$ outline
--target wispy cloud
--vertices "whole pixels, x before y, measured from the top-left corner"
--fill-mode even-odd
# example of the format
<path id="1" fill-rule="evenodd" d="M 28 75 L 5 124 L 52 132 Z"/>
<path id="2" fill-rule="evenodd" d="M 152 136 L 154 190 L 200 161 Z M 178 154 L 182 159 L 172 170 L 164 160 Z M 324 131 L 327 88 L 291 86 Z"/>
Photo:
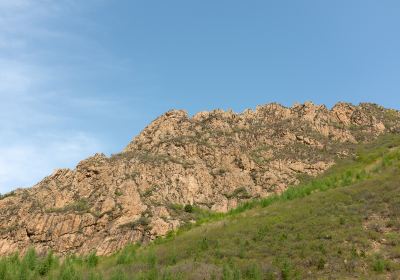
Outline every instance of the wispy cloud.
<path id="1" fill-rule="evenodd" d="M 71 162 L 77 162 L 85 156 L 88 156 L 92 150 L 98 150 L 101 146 L 97 140 L 89 136 L 82 133 L 78 133 L 69 138 L 66 134 L 63 138 L 62 135 L 42 135 L 28 141 L 19 141 L 6 146 L 0 146 L 0 190 L 4 192 L 9 190 L 11 186 L 16 187 L 26 187 L 31 185 L 50 173 L 57 167 L 71 167 Z"/>
<path id="2" fill-rule="evenodd" d="M 87 40 L 64 30 L 57 29 L 48 24 L 48 21 L 81 8 L 77 1 L 69 0 L 52 1 L 48 0 L 0 0 L 0 154 L 0 193 L 6 192 L 16 187 L 32 185 L 57 167 L 71 167 L 81 159 L 95 152 L 102 150 L 102 144 L 92 133 L 78 129 L 64 129 L 71 117 L 53 106 L 60 103 L 60 108 L 68 107 L 72 110 L 82 104 L 94 106 L 104 106 L 100 98 L 78 97 L 77 95 L 59 94 L 59 85 L 65 83 L 63 75 L 69 73 L 58 72 L 56 76 L 53 68 L 44 54 L 58 51 L 35 45 L 37 40 L 45 43 L 55 39 L 63 41 L 72 40 L 83 41 Z M 55 54 L 62 56 L 67 54 Z"/>

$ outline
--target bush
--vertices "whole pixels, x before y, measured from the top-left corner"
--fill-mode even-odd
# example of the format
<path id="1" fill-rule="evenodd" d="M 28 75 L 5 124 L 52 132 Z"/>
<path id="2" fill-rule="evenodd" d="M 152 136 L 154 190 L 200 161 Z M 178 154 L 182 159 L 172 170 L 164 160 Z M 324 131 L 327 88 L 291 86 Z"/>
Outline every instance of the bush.
<path id="1" fill-rule="evenodd" d="M 247 279 L 250 279 L 259 280 L 263 279 L 261 270 L 259 266 L 255 264 L 253 264 L 246 270 L 245 275 Z"/>
<path id="2" fill-rule="evenodd" d="M 141 216 L 140 218 L 134 221 L 126 223 L 127 224 L 120 225 L 120 227 L 130 228 L 131 229 L 135 229 L 139 226 L 143 226 L 146 230 L 147 226 L 148 228 L 150 223 L 151 222 L 149 218 L 144 216 Z"/>
<path id="3" fill-rule="evenodd" d="M 123 251 L 119 253 L 116 260 L 116 263 L 120 265 L 123 264 L 127 264 L 131 261 L 130 260 L 128 253 L 125 251 Z"/>
<path id="4" fill-rule="evenodd" d="M 58 279 L 63 280 L 79 280 L 81 279 L 72 264 L 71 264 L 67 259 L 61 268 Z"/>
<path id="5" fill-rule="evenodd" d="M 321 258 L 318 260 L 317 267 L 318 270 L 323 270 L 325 267 L 326 262 L 325 259 Z"/>
<path id="6" fill-rule="evenodd" d="M 0 195 L 0 200 L 1 200 L 8 197 L 15 196 L 15 191 L 12 191 L 8 193 L 2 195 L 1 193 Z"/>
<path id="7" fill-rule="evenodd" d="M 7 269 L 6 262 L 3 260 L 1 260 L 0 263 L 0 279 L 5 279 L 6 277 Z"/>
<path id="8" fill-rule="evenodd" d="M 157 258 L 154 252 L 152 251 L 148 254 L 147 258 L 147 262 L 149 266 L 149 267 L 154 268 L 157 264 Z"/>
<path id="9" fill-rule="evenodd" d="M 54 257 L 52 252 L 50 251 L 45 258 L 43 258 L 40 262 L 38 266 L 38 271 L 39 275 L 44 276 L 48 274 L 56 260 Z"/>
<path id="10" fill-rule="evenodd" d="M 373 264 L 373 270 L 379 273 L 381 273 L 388 269 L 388 265 L 386 261 L 381 257 L 379 256 L 377 256 L 374 261 Z"/>
<path id="11" fill-rule="evenodd" d="M 188 213 L 192 213 L 193 211 L 193 206 L 189 204 L 188 204 L 184 206 L 184 211 Z"/>
<path id="12" fill-rule="evenodd" d="M 86 260 L 86 262 L 88 267 L 96 267 L 99 261 L 99 259 L 95 252 L 90 253 L 87 257 Z"/>
<path id="13" fill-rule="evenodd" d="M 250 195 L 245 187 L 238 187 L 240 188 L 236 188 L 231 194 L 226 195 L 227 198 L 233 198 L 246 199 L 251 197 L 251 195 Z"/>
<path id="14" fill-rule="evenodd" d="M 99 273 L 91 272 L 88 277 L 88 280 L 103 280 L 103 278 L 101 274 Z"/>
<path id="15" fill-rule="evenodd" d="M 132 244 L 125 247 L 125 248 L 118 253 L 116 261 L 117 264 L 127 264 L 132 262 L 136 252 L 136 248 L 135 245 Z"/>
<path id="16" fill-rule="evenodd" d="M 26 264 L 24 263 L 23 262 L 19 268 L 18 277 L 19 280 L 28 280 L 29 278 L 28 279 L 30 272 Z"/>
<path id="17" fill-rule="evenodd" d="M 291 263 L 287 260 L 286 259 L 283 263 L 281 270 L 281 276 L 283 280 L 287 280 L 292 279 L 293 273 L 293 268 Z"/>
<path id="18" fill-rule="evenodd" d="M 71 212 L 69 211 L 75 212 L 84 213 L 89 211 L 90 207 L 89 202 L 85 199 L 79 199 L 79 200 L 60 208 L 51 208 L 46 210 L 46 212 L 51 213 L 62 213 Z"/>
<path id="19" fill-rule="evenodd" d="M 223 267 L 222 275 L 222 279 L 225 280 L 239 280 L 243 278 L 239 269 L 232 265 L 225 264 Z"/>
<path id="20" fill-rule="evenodd" d="M 36 252 L 34 248 L 29 248 L 24 257 L 22 261 L 23 264 L 26 265 L 27 268 L 32 271 L 35 270 L 37 262 L 37 257 Z"/>
<path id="21" fill-rule="evenodd" d="M 111 277 L 110 280 L 126 280 L 128 279 L 124 273 L 120 270 L 118 270 L 114 272 Z"/>

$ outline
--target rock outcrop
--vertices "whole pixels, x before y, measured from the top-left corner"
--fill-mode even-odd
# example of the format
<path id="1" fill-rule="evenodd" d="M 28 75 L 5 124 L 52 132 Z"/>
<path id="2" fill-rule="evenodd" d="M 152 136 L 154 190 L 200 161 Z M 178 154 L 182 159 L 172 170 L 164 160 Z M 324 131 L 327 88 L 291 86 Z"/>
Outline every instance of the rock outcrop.
<path id="1" fill-rule="evenodd" d="M 75 170 L 59 169 L 30 189 L 20 189 L 3 197 L 0 201 L 0 255 L 26 250 L 31 245 L 39 251 L 51 250 L 60 255 L 73 253 L 84 254 L 94 250 L 101 255 L 112 253 L 131 242 L 147 242 L 193 220 L 193 215 L 182 210 L 182 206 L 189 204 L 201 208 L 214 211 L 227 211 L 247 199 L 263 197 L 284 191 L 288 186 L 297 184 L 303 175 L 316 176 L 334 164 L 335 160 L 353 155 L 356 143 L 370 141 L 382 133 L 400 133 L 400 115 L 398 111 L 385 109 L 375 104 L 361 104 L 357 106 L 340 102 L 331 109 L 307 103 L 287 108 L 278 104 L 269 104 L 237 114 L 220 110 L 198 113 L 190 118 L 185 111 L 172 110 L 159 117 L 147 127 L 119 154 L 108 157 L 102 154 L 97 154 L 79 163 Z"/>

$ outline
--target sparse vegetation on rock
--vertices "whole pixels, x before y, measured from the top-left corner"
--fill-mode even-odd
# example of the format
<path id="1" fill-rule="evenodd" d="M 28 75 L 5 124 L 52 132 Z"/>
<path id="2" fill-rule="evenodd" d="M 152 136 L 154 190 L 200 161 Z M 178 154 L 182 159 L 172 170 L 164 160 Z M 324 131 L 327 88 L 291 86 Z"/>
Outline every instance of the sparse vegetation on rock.
<path id="1" fill-rule="evenodd" d="M 332 109 L 306 102 L 289 108 L 276 104 L 269 104 L 238 114 L 228 111 L 216 110 L 209 112 L 201 112 L 190 118 L 185 111 L 169 111 L 155 120 L 147 127 L 119 154 L 109 157 L 102 154 L 97 154 L 79 163 L 75 170 L 59 169 L 30 189 L 22 190 L 0 197 L 0 255 L 5 255 L 18 251 L 23 253 L 32 245 L 40 255 L 52 249 L 55 255 L 86 254 L 95 251 L 100 255 L 109 255 L 133 242 L 147 243 L 180 228 L 190 228 L 198 218 L 210 219 L 209 213 L 237 211 L 254 203 L 254 199 L 274 198 L 283 193 L 288 199 L 313 192 L 316 186 L 310 186 L 305 190 L 287 189 L 300 183 L 302 178 L 312 178 L 329 169 L 335 162 L 353 157 L 359 144 L 370 142 L 382 135 L 400 133 L 400 116 L 397 111 L 385 109 L 375 104 L 361 104 L 357 106 L 345 103 L 337 103 Z M 342 178 L 331 179 L 344 183 L 352 183 L 355 175 L 363 179 L 365 174 L 352 173 Z M 185 205 L 192 205 L 192 211 L 185 210 Z M 383 158 L 384 164 L 389 164 L 390 159 Z M 67 266 L 64 273 L 72 273 Z M 170 205 L 181 205 L 179 210 Z"/>
<path id="2" fill-rule="evenodd" d="M 342 160 L 323 174 L 287 189 L 282 194 L 248 201 L 225 213 L 210 212 L 201 214 L 201 210 L 193 206 L 191 213 L 185 211 L 186 205 L 177 204 L 169 206 L 175 211 L 190 215 L 197 215 L 197 222 L 170 232 L 163 238 L 158 238 L 149 244 L 131 244 L 109 256 L 97 256 L 93 252 L 85 256 L 71 255 L 61 260 L 52 254 L 41 255 L 31 248 L 22 256 L 15 254 L 0 259 L 0 279 L 8 280 L 21 279 L 39 280 L 44 279 L 249 279 L 388 279 L 398 279 L 400 275 L 399 251 L 400 237 L 399 209 L 400 195 L 400 135 L 380 137 L 378 141 L 359 148 L 355 157 Z"/>

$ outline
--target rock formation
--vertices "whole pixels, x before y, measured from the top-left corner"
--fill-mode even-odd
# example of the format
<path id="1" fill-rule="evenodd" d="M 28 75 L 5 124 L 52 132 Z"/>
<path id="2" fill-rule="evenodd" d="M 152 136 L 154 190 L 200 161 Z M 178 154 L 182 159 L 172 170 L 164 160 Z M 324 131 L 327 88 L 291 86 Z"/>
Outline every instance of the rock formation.
<path id="1" fill-rule="evenodd" d="M 24 252 L 30 245 L 43 252 L 51 250 L 60 255 L 75 253 L 83 255 L 94 250 L 101 255 L 112 253 L 131 242 L 147 242 L 193 220 L 192 215 L 181 210 L 185 204 L 214 211 L 228 211 L 247 199 L 258 198 L 281 192 L 291 185 L 297 184 L 302 175 L 315 176 L 329 168 L 337 159 L 352 156 L 357 143 L 370 141 L 382 133 L 400 133 L 400 115 L 398 111 L 386 109 L 374 104 L 361 104 L 357 106 L 345 103 L 337 103 L 332 109 L 308 103 L 287 108 L 278 104 L 269 104 L 237 114 L 220 110 L 198 113 L 190 118 L 185 111 L 172 110 L 159 117 L 141 132 L 121 153 L 108 157 L 102 154 L 97 154 L 79 163 L 75 170 L 59 169 L 30 189 L 20 189 L 3 196 L 0 201 L 0 256 L 17 251 Z"/>

